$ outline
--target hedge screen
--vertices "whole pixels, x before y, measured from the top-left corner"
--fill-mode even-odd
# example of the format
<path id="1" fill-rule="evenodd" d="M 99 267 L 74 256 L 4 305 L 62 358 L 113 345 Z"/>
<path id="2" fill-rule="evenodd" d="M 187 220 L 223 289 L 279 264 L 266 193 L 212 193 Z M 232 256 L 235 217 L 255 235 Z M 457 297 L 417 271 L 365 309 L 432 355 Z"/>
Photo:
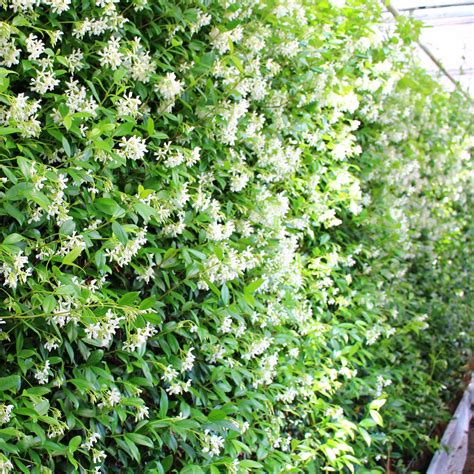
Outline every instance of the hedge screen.
<path id="1" fill-rule="evenodd" d="M 449 93 L 415 63 L 414 43 L 420 25 L 402 18 L 390 33 L 382 25 L 381 3 L 374 0 L 10 0 L 0 1 L 0 473 L 356 473 L 411 472 L 417 458 L 436 447 L 435 426 L 447 419 L 447 402 L 460 385 L 460 374 L 472 343 L 473 199 L 472 124 L 471 103 L 459 92 Z"/>

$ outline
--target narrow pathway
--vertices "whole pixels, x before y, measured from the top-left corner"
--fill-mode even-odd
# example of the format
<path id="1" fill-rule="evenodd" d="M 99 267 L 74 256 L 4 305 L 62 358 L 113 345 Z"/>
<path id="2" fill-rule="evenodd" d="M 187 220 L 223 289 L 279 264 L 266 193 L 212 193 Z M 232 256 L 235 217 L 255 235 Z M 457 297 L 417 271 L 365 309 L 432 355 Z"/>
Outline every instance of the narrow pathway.
<path id="1" fill-rule="evenodd" d="M 471 381 L 456 409 L 445 431 L 441 440 L 441 446 L 434 455 L 428 468 L 427 474 L 474 474 L 474 418 L 473 414 L 474 400 L 474 376 L 472 376 Z"/>
<path id="2" fill-rule="evenodd" d="M 466 461 L 463 472 L 463 474 L 474 474 L 474 416 L 470 422 L 470 426 L 468 444 L 468 451 Z"/>

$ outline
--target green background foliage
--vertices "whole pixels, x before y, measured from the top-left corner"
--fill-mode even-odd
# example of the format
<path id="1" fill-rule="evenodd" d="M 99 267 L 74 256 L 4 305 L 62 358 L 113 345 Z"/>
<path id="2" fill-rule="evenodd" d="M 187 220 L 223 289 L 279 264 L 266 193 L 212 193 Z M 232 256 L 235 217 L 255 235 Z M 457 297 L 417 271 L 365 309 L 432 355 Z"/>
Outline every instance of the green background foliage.
<path id="1" fill-rule="evenodd" d="M 122 1 L 2 1 L 0 13 L 0 212 L 1 226 L 0 463 L 2 472 L 204 473 L 287 472 L 409 472 L 412 461 L 437 445 L 430 431 L 447 417 L 447 402 L 460 385 L 460 374 L 472 348 L 473 187 L 471 106 L 459 92 L 447 93 L 413 61 L 414 26 L 404 21 L 397 30 L 382 33 L 380 3 L 366 0 L 306 1 L 242 0 Z"/>

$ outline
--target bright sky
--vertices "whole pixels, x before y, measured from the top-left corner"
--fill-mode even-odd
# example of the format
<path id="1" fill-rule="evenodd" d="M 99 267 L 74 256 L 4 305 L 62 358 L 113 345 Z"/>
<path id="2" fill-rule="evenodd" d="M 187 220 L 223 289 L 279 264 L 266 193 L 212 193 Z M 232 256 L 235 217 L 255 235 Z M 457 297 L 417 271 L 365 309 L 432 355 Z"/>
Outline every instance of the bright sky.
<path id="1" fill-rule="evenodd" d="M 460 82 L 464 89 L 474 96 L 474 0 L 391 0 L 391 4 L 402 14 L 411 15 L 425 23 L 421 36 L 421 42 L 427 46 L 434 56 L 438 59 L 454 78 Z M 439 69 L 422 50 L 419 50 L 420 59 L 425 67 L 434 73 Z M 443 74 L 442 82 L 452 88 L 452 84 Z"/>

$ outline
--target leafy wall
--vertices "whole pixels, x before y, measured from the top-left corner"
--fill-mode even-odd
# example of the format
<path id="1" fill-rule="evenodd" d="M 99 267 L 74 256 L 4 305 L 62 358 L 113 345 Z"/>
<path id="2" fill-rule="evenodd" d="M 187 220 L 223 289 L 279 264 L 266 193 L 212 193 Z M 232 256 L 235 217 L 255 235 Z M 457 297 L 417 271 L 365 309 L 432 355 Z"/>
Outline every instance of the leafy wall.
<path id="1" fill-rule="evenodd" d="M 472 119 L 469 103 L 458 93 L 449 94 L 413 62 L 412 27 L 404 23 L 390 36 L 380 31 L 380 2 L 363 0 L 219 0 L 138 1 L 3 0 L 0 12 L 0 213 L 1 217 L 0 472 L 207 473 L 405 472 L 426 447 L 433 448 L 429 430 L 446 417 L 446 400 L 459 384 L 459 374 L 472 344 L 473 168 L 469 153 Z"/>

